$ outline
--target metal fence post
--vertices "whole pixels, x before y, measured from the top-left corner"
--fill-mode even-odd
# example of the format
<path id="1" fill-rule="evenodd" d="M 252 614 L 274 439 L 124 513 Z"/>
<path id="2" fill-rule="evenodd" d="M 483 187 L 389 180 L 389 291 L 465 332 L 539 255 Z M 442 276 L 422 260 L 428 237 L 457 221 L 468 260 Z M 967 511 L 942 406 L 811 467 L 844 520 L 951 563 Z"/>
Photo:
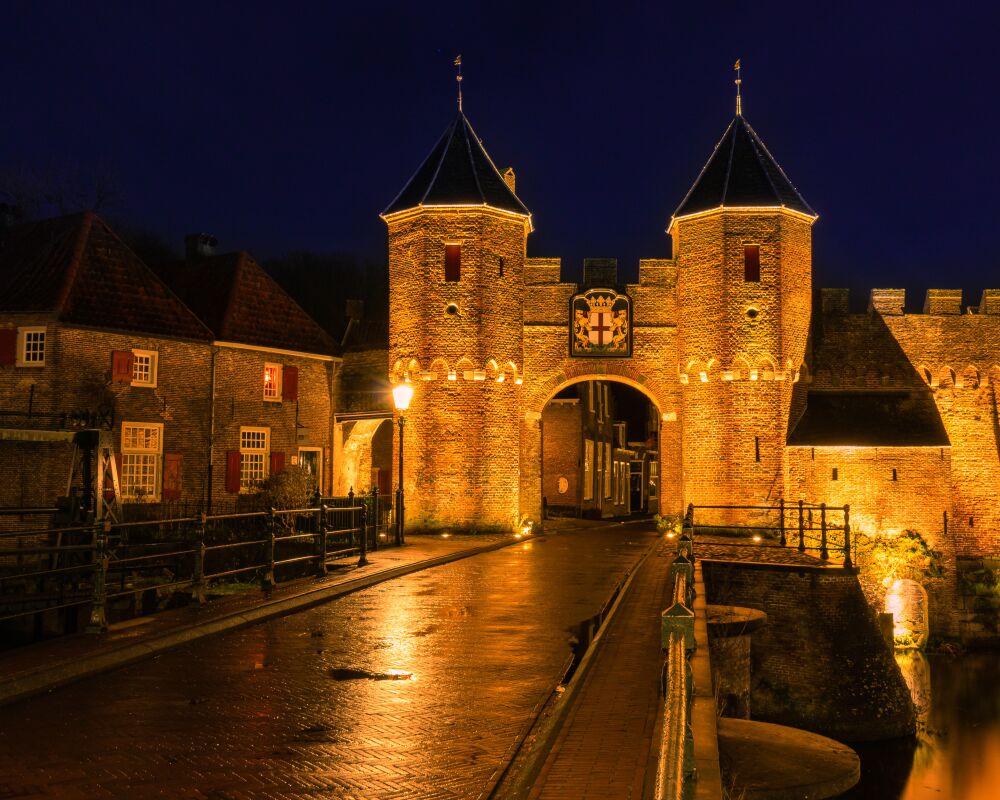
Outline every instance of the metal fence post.
<path id="1" fill-rule="evenodd" d="M 850 518 L 850 506 L 845 504 L 844 509 L 844 567 L 849 569 L 853 567 L 851 555 L 851 541 Z"/>
<path id="2" fill-rule="evenodd" d="M 86 632 L 91 633 L 101 633 L 106 632 L 108 627 L 106 615 L 106 583 L 109 560 L 108 549 L 108 541 L 111 525 L 109 519 L 95 525 L 94 536 L 94 559 L 96 568 L 93 577 L 91 610 Z"/>
<path id="3" fill-rule="evenodd" d="M 826 502 L 820 504 L 821 526 L 821 539 L 820 558 L 827 561 L 829 557 L 827 545 Z"/>
<path id="4" fill-rule="evenodd" d="M 205 603 L 206 595 L 205 566 L 206 547 L 205 540 L 207 521 L 206 513 L 201 512 L 196 525 L 196 537 L 194 559 L 194 573 L 192 579 L 192 601 L 199 606 Z"/>
<path id="5" fill-rule="evenodd" d="M 800 553 L 805 552 L 804 537 L 804 504 L 801 498 L 798 502 L 798 520 L 799 540 L 798 549 Z"/>
<path id="6" fill-rule="evenodd" d="M 780 516 L 779 520 L 780 534 L 780 544 L 782 547 L 786 546 L 785 508 L 784 500 L 780 497 L 779 502 L 779 512 Z"/>
<path id="7" fill-rule="evenodd" d="M 316 544 L 317 558 L 317 562 L 316 573 L 317 577 L 323 577 L 327 575 L 327 565 L 326 561 L 327 543 L 326 518 L 327 508 L 325 504 L 320 506 L 317 512 L 317 540 Z"/>
<path id="8" fill-rule="evenodd" d="M 352 518 L 358 530 L 360 550 L 360 556 L 357 565 L 359 567 L 367 566 L 369 563 L 367 559 L 367 522 L 366 507 L 363 501 L 361 506 L 352 510 Z M 353 490 L 349 495 L 353 507 Z"/>
<path id="9" fill-rule="evenodd" d="M 371 503 L 370 507 L 371 515 L 370 523 L 372 530 L 372 550 L 376 552 L 379 548 L 379 533 L 378 528 L 380 519 L 378 505 L 378 490 L 377 486 L 373 486 L 370 493 L 370 499 Z"/>
<path id="10" fill-rule="evenodd" d="M 275 539 L 277 523 L 276 510 L 270 507 L 267 528 L 266 557 L 265 570 L 262 576 L 262 588 L 265 593 L 269 595 L 273 590 L 275 585 L 274 564 L 275 560 Z"/>

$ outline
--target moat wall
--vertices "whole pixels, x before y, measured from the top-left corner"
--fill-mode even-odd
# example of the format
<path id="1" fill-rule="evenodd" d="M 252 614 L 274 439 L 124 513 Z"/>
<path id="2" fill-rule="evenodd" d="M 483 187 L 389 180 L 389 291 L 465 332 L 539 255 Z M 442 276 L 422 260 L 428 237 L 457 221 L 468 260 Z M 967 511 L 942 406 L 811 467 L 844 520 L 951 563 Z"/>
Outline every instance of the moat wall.
<path id="1" fill-rule="evenodd" d="M 752 636 L 750 714 L 753 719 L 794 726 L 842 740 L 855 741 L 884 739 L 913 734 L 916 721 L 909 693 L 858 582 L 856 573 L 835 567 L 809 567 L 702 560 L 708 602 L 754 607 L 767 613 L 769 623 Z"/>

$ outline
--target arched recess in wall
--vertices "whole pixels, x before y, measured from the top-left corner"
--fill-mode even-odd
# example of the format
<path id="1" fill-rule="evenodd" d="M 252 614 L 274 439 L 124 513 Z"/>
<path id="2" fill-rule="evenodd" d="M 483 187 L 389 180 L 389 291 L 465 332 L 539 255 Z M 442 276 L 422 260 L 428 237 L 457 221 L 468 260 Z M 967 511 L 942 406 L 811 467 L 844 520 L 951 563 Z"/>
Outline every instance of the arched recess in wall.
<path id="1" fill-rule="evenodd" d="M 933 374 L 930 368 L 925 363 L 916 368 L 921 377 L 927 385 L 933 387 L 937 385 Z"/>
<path id="2" fill-rule="evenodd" d="M 964 388 L 979 388 L 981 380 L 979 370 L 973 365 L 969 365 L 961 372 L 961 383 Z"/>
<path id="3" fill-rule="evenodd" d="M 940 388 L 954 388 L 956 384 L 956 372 L 949 366 L 943 366 L 939 372 L 939 377 L 938 384 Z"/>
<path id="4" fill-rule="evenodd" d="M 893 614 L 893 633 L 896 646 L 922 648 L 926 643 L 929 630 L 929 612 L 927 591 L 921 584 L 909 579 L 896 579 L 888 586 L 884 600 L 884 612 Z"/>
<path id="5" fill-rule="evenodd" d="M 392 440 L 393 428 L 391 418 L 361 420 L 344 424 L 352 427 L 345 431 L 334 494 L 344 496 L 352 489 L 356 493 L 370 490 L 372 486 L 379 486 L 380 493 L 389 491 L 392 466 Z"/>

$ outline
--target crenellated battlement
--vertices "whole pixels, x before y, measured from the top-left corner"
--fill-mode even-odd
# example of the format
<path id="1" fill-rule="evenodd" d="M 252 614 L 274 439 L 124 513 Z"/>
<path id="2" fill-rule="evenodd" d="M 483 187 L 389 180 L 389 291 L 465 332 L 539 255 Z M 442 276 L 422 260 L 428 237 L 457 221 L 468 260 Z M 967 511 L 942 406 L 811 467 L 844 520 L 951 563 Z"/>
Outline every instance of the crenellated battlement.
<path id="1" fill-rule="evenodd" d="M 962 306 L 963 294 L 961 289 L 928 288 L 926 292 L 921 313 L 927 315 L 1000 315 L 1000 289 L 984 289 L 978 305 L 969 305 L 963 310 Z M 884 316 L 905 316 L 906 290 L 901 288 L 874 288 L 870 290 L 867 312 L 880 314 Z M 821 288 L 820 293 L 820 312 L 824 318 L 849 315 L 849 288 Z"/>

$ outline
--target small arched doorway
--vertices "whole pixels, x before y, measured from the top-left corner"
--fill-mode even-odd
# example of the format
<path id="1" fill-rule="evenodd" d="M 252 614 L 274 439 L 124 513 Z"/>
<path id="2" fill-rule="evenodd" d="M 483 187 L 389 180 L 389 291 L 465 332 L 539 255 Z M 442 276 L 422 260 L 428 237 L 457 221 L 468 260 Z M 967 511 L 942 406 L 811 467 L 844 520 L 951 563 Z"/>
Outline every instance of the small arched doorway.
<path id="1" fill-rule="evenodd" d="M 367 492 L 373 487 L 377 487 L 380 495 L 390 495 L 392 491 L 393 435 L 392 420 L 386 416 L 372 419 L 363 419 L 342 423 L 340 456 L 333 489 L 334 495 L 345 495 L 352 490 L 356 493 Z"/>
<path id="2" fill-rule="evenodd" d="M 910 579 L 896 579 L 888 587 L 884 600 L 884 612 L 893 614 L 893 633 L 895 646 L 903 648 L 923 648 L 927 640 L 929 629 L 929 615 L 927 590 L 920 584 Z"/>

